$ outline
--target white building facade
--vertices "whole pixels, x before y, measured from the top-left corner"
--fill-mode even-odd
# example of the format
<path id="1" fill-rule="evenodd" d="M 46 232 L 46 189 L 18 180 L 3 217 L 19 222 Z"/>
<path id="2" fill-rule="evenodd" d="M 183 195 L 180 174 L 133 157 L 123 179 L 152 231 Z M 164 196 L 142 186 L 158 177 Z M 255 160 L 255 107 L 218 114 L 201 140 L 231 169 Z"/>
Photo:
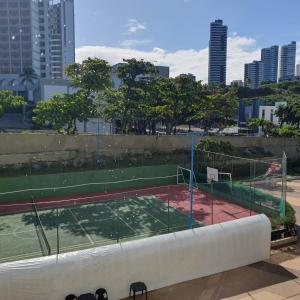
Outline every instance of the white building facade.
<path id="1" fill-rule="evenodd" d="M 276 102 L 275 105 L 271 106 L 265 105 L 265 106 L 263 105 L 259 107 L 259 119 L 270 121 L 275 125 L 277 126 L 281 124 L 280 123 L 278 118 L 276 115 L 276 111 L 278 110 L 279 106 L 286 106 L 288 102 L 282 101 L 279 102 Z M 260 136 L 262 133 L 262 129 L 260 126 L 259 131 Z"/>

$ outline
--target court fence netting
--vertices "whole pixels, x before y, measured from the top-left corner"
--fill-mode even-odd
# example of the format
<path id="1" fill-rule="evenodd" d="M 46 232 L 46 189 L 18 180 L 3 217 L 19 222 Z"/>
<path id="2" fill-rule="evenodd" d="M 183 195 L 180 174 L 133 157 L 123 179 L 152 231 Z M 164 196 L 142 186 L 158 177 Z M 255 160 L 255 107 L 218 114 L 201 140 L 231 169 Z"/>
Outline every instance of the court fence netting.
<path id="1" fill-rule="evenodd" d="M 0 262 L 10 260 L 54 254 L 115 243 L 208 225 L 250 216 L 254 214 L 263 213 L 275 220 L 285 215 L 286 169 L 286 157 L 255 160 L 194 149 L 192 142 L 186 149 L 178 150 L 171 149 L 161 152 L 156 150 L 138 151 L 112 148 L 95 153 L 95 157 L 85 157 L 83 153 L 79 160 L 48 161 L 41 156 L 23 164 L 5 166 L 0 171 L 0 225 L 0 237 L 4 242 L 0 250 Z M 208 178 L 208 169 L 216 172 L 218 178 Z"/>
<path id="2" fill-rule="evenodd" d="M 219 153 L 197 149 L 195 152 L 195 171 L 199 186 L 202 191 L 206 191 L 212 195 L 223 199 L 249 209 L 255 213 L 263 213 L 272 219 L 280 218 L 284 218 L 286 214 L 286 200 L 287 178 L 287 158 L 284 152 L 282 157 L 276 158 L 272 157 L 270 158 L 254 159 Z M 214 178 L 214 169 L 217 173 L 217 178 Z M 212 178 L 208 178 L 210 173 Z"/>

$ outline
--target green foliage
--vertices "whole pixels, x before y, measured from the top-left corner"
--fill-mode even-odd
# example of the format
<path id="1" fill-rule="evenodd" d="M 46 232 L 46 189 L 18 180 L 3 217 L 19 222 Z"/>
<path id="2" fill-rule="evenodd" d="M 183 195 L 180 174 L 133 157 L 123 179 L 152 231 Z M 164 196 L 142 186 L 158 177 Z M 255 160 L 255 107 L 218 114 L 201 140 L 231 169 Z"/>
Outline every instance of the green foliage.
<path id="1" fill-rule="evenodd" d="M 272 227 L 273 229 L 277 229 L 281 227 L 283 225 L 288 228 L 294 226 L 296 223 L 296 213 L 293 207 L 287 202 L 286 203 L 286 214 L 284 217 L 272 218 L 271 221 Z"/>
<path id="2" fill-rule="evenodd" d="M 12 91 L 0 90 L 0 118 L 2 117 L 5 112 L 8 108 L 17 108 L 21 106 L 26 104 L 23 97 L 13 95 Z"/>
<path id="3" fill-rule="evenodd" d="M 149 75 L 155 75 L 157 72 L 155 67 L 152 63 L 148 62 L 143 61 L 145 60 L 127 59 L 123 59 L 124 63 L 120 65 L 117 72 L 118 76 L 127 87 L 134 87 L 143 86 L 144 82 L 149 80 Z"/>
<path id="4" fill-rule="evenodd" d="M 107 103 L 102 110 L 102 116 L 107 120 L 119 120 L 121 125 L 120 131 L 123 133 L 133 132 L 137 134 L 156 133 L 156 124 L 161 121 L 166 127 L 166 134 L 176 133 L 176 130 L 179 125 L 188 125 L 190 129 L 192 125 L 197 124 L 202 126 L 207 130 L 213 126 L 221 128 L 233 124 L 233 118 L 237 112 L 238 104 L 236 94 L 236 89 L 230 88 L 223 86 L 203 86 L 201 81 L 197 82 L 193 77 L 186 75 L 182 75 L 175 78 L 163 78 L 156 76 L 156 70 L 153 64 L 142 60 L 130 59 L 118 67 L 118 76 L 121 80 L 122 84 L 118 90 L 113 89 L 106 92 L 103 98 Z"/>
<path id="5" fill-rule="evenodd" d="M 278 110 L 276 111 L 276 115 L 279 119 L 280 123 L 280 126 L 283 126 L 284 123 L 299 127 L 300 125 L 300 102 L 297 100 L 292 100 L 285 106 L 283 105 L 279 106 Z"/>
<path id="6" fill-rule="evenodd" d="M 212 139 L 204 139 L 206 140 L 201 140 L 200 142 L 196 147 L 197 150 L 208 151 L 218 153 L 226 154 L 231 155 L 238 154 L 239 152 L 239 148 L 235 147 L 229 142 L 219 141 Z"/>
<path id="7" fill-rule="evenodd" d="M 226 127 L 226 126 L 230 126 L 236 124 L 236 123 L 233 119 L 237 112 L 238 104 L 237 98 L 233 89 L 223 94 L 216 94 L 208 95 L 204 98 L 201 106 L 197 113 L 198 119 L 205 129 L 207 130 L 211 128 L 219 128 L 220 130 Z"/>
<path id="8" fill-rule="evenodd" d="M 33 112 L 34 113 L 33 120 L 34 123 L 40 126 L 47 126 L 51 127 L 61 133 L 65 130 L 67 134 L 74 134 L 77 130 L 76 125 L 76 121 L 84 122 L 89 118 L 97 115 L 97 107 L 89 97 L 86 93 L 81 91 L 71 95 L 66 94 L 62 95 L 55 95 L 51 100 L 39 102 Z"/>
<path id="9" fill-rule="evenodd" d="M 272 95 L 274 94 L 274 90 L 268 85 L 264 86 L 259 87 L 261 88 L 255 89 L 251 89 L 247 87 L 239 87 L 237 93 L 238 98 L 241 99 L 255 99 Z"/>
<path id="10" fill-rule="evenodd" d="M 29 85 L 33 85 L 34 84 L 34 80 L 38 79 L 38 75 L 35 73 L 34 69 L 30 68 L 24 68 L 22 73 L 20 75 L 21 80 L 21 84 L 25 86 L 28 90 Z"/>
<path id="11" fill-rule="evenodd" d="M 122 84 L 119 89 L 108 89 L 101 98 L 105 101 L 101 111 L 102 116 L 107 120 L 119 120 L 121 124 L 120 132 L 127 133 L 133 130 L 135 133 L 146 134 L 146 126 L 150 112 L 151 94 L 151 87 L 153 84 L 153 79 L 150 75 L 155 75 L 156 69 L 153 64 L 141 60 L 131 59 L 129 60 L 124 60 L 125 63 L 119 66 L 117 73 L 122 82 Z"/>
<path id="12" fill-rule="evenodd" d="M 111 86 L 111 68 L 107 62 L 101 59 L 95 58 L 89 58 L 81 63 L 73 63 L 66 67 L 65 71 L 67 75 L 71 80 L 71 83 L 73 87 L 79 88 L 84 91 L 90 93 L 94 93 L 102 91 Z"/>
<path id="13" fill-rule="evenodd" d="M 300 136 L 300 132 L 298 128 L 292 125 L 285 125 L 279 128 L 274 128 L 270 133 L 272 136 L 277 137 L 298 137 Z"/>
<path id="14" fill-rule="evenodd" d="M 239 99 L 243 99 L 254 100 L 259 99 L 266 104 L 273 104 L 279 101 L 287 101 L 288 103 L 293 102 L 300 102 L 300 82 L 298 81 L 293 82 L 287 81 L 277 83 L 265 83 L 261 85 L 258 89 L 251 89 L 243 87 L 239 88 L 237 94 Z"/>

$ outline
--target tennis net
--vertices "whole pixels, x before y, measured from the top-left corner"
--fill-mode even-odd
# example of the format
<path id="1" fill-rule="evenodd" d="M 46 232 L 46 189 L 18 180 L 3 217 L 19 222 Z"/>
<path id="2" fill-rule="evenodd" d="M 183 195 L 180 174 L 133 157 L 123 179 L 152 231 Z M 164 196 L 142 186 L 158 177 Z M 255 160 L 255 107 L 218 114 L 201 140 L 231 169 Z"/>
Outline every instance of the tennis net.
<path id="1" fill-rule="evenodd" d="M 51 248 L 48 240 L 47 239 L 42 223 L 39 215 L 38 212 L 35 201 L 33 199 L 32 202 L 33 211 L 35 215 L 35 225 L 37 234 L 41 248 L 42 252 L 44 256 L 51 255 Z"/>

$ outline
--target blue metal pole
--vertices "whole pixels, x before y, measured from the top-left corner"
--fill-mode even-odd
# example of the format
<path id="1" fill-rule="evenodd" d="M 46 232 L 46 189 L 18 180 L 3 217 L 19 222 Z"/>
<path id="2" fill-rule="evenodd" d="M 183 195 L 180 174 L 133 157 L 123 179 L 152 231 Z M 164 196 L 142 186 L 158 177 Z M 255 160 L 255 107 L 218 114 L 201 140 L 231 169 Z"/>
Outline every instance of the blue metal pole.
<path id="1" fill-rule="evenodd" d="M 195 144 L 195 136 L 193 132 L 192 131 L 191 142 L 191 162 L 190 171 L 191 169 L 190 178 L 190 183 L 189 187 L 190 191 L 190 213 L 189 224 L 189 228 L 192 229 L 193 227 L 193 194 L 194 170 L 194 160 L 195 148 L 194 150 Z"/>

